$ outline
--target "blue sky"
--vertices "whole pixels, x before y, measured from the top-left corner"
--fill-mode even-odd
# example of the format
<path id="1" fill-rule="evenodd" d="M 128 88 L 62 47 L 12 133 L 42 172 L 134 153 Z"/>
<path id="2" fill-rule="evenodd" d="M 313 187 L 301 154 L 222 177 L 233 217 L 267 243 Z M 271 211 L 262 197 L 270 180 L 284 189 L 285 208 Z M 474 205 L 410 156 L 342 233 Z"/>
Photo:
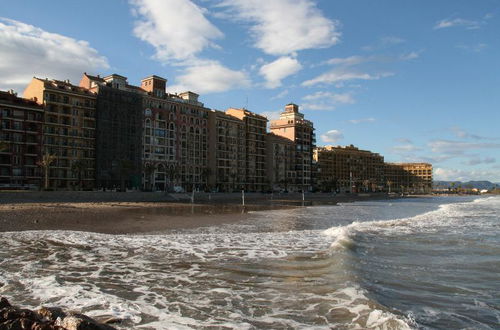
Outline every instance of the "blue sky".
<path id="1" fill-rule="evenodd" d="M 222 110 L 231 107 L 245 107 L 273 119 L 289 101 L 299 104 L 306 117 L 315 123 L 318 145 L 352 145 L 382 154 L 387 161 L 424 161 L 433 163 L 435 179 L 454 180 L 484 179 L 500 182 L 500 1 L 496 0 L 394 0 L 390 1 L 342 0 L 211 0 L 20 1 L 0 1 L 0 90 L 13 89 L 21 93 L 32 76 L 67 79 L 77 84 L 83 72 L 103 75 L 117 73 L 128 77 L 129 83 L 139 85 L 141 78 L 154 74 L 168 78 L 168 91 L 196 91 L 207 107 Z"/>

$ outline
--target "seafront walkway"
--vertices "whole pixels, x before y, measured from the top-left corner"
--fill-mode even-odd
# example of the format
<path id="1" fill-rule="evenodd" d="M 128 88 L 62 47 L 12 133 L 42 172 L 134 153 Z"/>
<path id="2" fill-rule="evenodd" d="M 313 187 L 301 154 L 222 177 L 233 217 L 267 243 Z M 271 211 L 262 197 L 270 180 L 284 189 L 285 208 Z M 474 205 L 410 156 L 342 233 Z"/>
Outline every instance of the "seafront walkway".
<path id="1" fill-rule="evenodd" d="M 80 191 L 22 191 L 10 192 L 0 192 L 0 204 L 41 203 L 108 203 L 119 202 L 142 203 L 146 202 L 155 203 L 155 202 L 190 203 L 193 196 L 192 193 L 139 192 L 141 191 L 124 192 Z M 351 194 L 316 193 L 306 193 L 304 196 L 305 201 L 309 203 L 313 202 L 322 203 L 350 201 L 370 199 L 385 199 L 389 196 L 385 193 Z M 245 204 L 277 203 L 282 202 L 291 203 L 302 202 L 302 193 L 244 193 Z M 233 193 L 216 193 L 194 192 L 194 203 L 211 204 L 239 204 L 243 201 L 241 192 Z"/>

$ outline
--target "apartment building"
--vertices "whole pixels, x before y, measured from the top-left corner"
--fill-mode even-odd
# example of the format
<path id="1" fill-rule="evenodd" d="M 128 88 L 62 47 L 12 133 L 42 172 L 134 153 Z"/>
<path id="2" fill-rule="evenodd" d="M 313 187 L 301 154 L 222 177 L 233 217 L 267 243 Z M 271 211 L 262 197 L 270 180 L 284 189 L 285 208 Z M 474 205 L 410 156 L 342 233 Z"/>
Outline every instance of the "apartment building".
<path id="1" fill-rule="evenodd" d="M 281 113 L 279 119 L 271 121 L 270 129 L 273 134 L 289 139 L 295 144 L 295 157 L 294 164 L 295 174 L 290 182 L 290 189 L 294 191 L 305 190 L 312 190 L 312 178 L 313 152 L 316 141 L 313 123 L 305 119 L 303 114 L 299 112 L 299 106 L 295 104 L 291 103 L 285 106 L 284 112 Z"/>
<path id="2" fill-rule="evenodd" d="M 246 178 L 246 131 L 244 121 L 238 118 L 220 111 L 213 110 L 209 115 L 209 166 L 210 170 L 209 183 L 210 188 L 223 192 L 228 192 L 237 190 L 245 186 Z"/>
<path id="3" fill-rule="evenodd" d="M 37 164 L 40 160 L 42 155 L 42 130 L 44 108 L 35 101 L 18 97 L 13 91 L 0 91 L 0 189 L 38 189 L 41 184 L 40 170 Z"/>
<path id="4" fill-rule="evenodd" d="M 266 136 L 266 167 L 268 179 L 270 186 L 273 191 L 288 191 L 290 185 L 296 181 L 295 158 L 295 144 L 291 140 L 281 136 L 276 135 L 272 133 L 268 133 Z"/>
<path id="5" fill-rule="evenodd" d="M 433 180 L 432 173 L 432 164 L 426 163 L 385 163 L 385 177 L 387 189 L 392 192 L 423 193 L 430 193 L 432 190 L 432 184 Z"/>
<path id="6" fill-rule="evenodd" d="M 208 124 L 210 109 L 204 107 L 203 103 L 198 101 L 199 95 L 189 91 L 178 94 L 166 94 L 166 79 L 154 75 L 141 80 L 141 89 L 147 93 L 143 98 L 144 124 L 143 158 L 144 168 L 144 182 L 151 180 L 155 190 L 166 190 L 181 187 L 186 191 L 208 189 L 208 183 L 211 170 L 208 161 Z"/>
<path id="7" fill-rule="evenodd" d="M 142 122 L 143 118 L 142 97 L 147 93 L 139 87 L 128 84 L 126 77 L 115 74 L 104 77 L 88 75 L 84 73 L 80 82 L 80 87 L 94 94 L 96 99 L 96 117 L 97 121 L 96 136 L 98 142 L 96 146 L 96 186 L 100 189 L 114 189 L 141 188 L 142 166 Z"/>
<path id="8" fill-rule="evenodd" d="M 248 109 L 229 108 L 225 113 L 242 120 L 245 128 L 245 134 L 244 138 L 245 142 L 245 179 L 241 188 L 243 188 L 248 191 L 264 191 L 268 186 L 266 171 L 266 142 L 267 118 L 247 110 Z"/>
<path id="9" fill-rule="evenodd" d="M 44 79 L 34 77 L 24 91 L 24 97 L 33 100 L 44 107 L 42 154 L 48 154 L 56 157 L 50 166 L 49 177 L 50 187 L 57 189 L 92 189 L 95 185 L 95 159 L 96 99 L 95 94 L 84 88 L 71 84 L 68 80 L 64 81 Z"/>
<path id="10" fill-rule="evenodd" d="M 317 147 L 314 151 L 314 159 L 317 165 L 317 185 L 318 189 L 325 191 L 356 192 L 371 191 L 375 191 L 383 189 L 384 181 L 384 159 L 381 155 L 365 150 L 361 150 L 352 145 L 344 147 L 336 146 Z"/>

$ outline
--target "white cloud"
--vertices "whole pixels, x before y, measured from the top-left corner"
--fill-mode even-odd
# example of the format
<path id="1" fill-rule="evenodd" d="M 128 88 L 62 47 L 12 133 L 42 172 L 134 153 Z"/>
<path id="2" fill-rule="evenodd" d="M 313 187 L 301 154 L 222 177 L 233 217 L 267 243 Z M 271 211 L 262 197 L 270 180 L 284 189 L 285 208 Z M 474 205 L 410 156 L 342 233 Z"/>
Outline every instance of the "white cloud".
<path id="1" fill-rule="evenodd" d="M 500 181 L 500 171 L 490 170 L 467 170 L 459 169 L 439 168 L 435 168 L 433 176 L 434 180 L 453 181 L 462 181 L 481 180 Z"/>
<path id="2" fill-rule="evenodd" d="M 394 139 L 398 142 L 407 144 L 411 144 L 413 143 L 411 139 L 405 138 L 396 138 L 398 139 Z"/>
<path id="3" fill-rule="evenodd" d="M 488 48 L 488 45 L 484 43 L 479 43 L 475 44 L 460 44 L 456 45 L 456 48 L 464 50 L 470 52 L 477 53 L 481 52 L 487 48 Z"/>
<path id="4" fill-rule="evenodd" d="M 459 138 L 465 139 L 482 140 L 499 140 L 499 138 L 493 137 L 480 136 L 480 135 L 470 133 L 461 128 L 457 126 L 451 128 L 451 131 Z"/>
<path id="5" fill-rule="evenodd" d="M 266 116 L 269 121 L 279 119 L 280 115 L 282 111 L 280 110 L 276 110 L 278 111 L 268 111 L 260 112 L 260 115 Z"/>
<path id="6" fill-rule="evenodd" d="M 304 103 L 300 106 L 305 110 L 334 110 L 338 104 L 349 104 L 356 103 L 351 93 L 336 93 L 319 91 L 319 92 L 304 96 L 302 99 L 307 102 Z"/>
<path id="7" fill-rule="evenodd" d="M 406 144 L 395 146 L 390 149 L 392 153 L 400 154 L 409 153 L 422 150 L 422 148 L 416 146 L 408 143 L 409 144 Z"/>
<path id="8" fill-rule="evenodd" d="M 462 164 L 468 165 L 472 165 L 487 164 L 491 164 L 496 163 L 496 159 L 492 157 L 485 157 L 483 158 L 476 156 L 473 157 Z"/>
<path id="9" fill-rule="evenodd" d="M 75 39 L 55 33 L 51 33 L 37 27 L 13 20 L 0 17 L 0 74 L 2 78 L 0 82 L 0 89 L 23 89 L 33 76 L 61 79 L 69 79 L 76 81 L 80 79 L 83 72 L 92 72 L 109 68 L 107 59 L 90 46 L 88 42 Z"/>
<path id="10" fill-rule="evenodd" d="M 272 62 L 264 65 L 260 68 L 259 72 L 266 80 L 265 86 L 268 88 L 276 88 L 281 86 L 282 84 L 281 80 L 287 77 L 296 73 L 302 69 L 302 66 L 299 61 L 295 58 L 287 56 L 283 56 Z"/>
<path id="11" fill-rule="evenodd" d="M 384 36 L 380 38 L 379 38 L 375 44 L 362 47 L 363 51 L 371 51 L 379 49 L 381 49 L 389 47 L 393 45 L 401 44 L 407 41 L 399 37 L 393 36 Z"/>
<path id="12" fill-rule="evenodd" d="M 443 140 L 433 140 L 428 143 L 428 145 L 431 149 L 432 152 L 453 155 L 461 155 L 465 153 L 465 151 L 475 150 L 482 149 L 500 149 L 500 143 L 478 143 L 457 141 Z"/>
<path id="13" fill-rule="evenodd" d="M 324 62 L 324 64 L 335 65 L 351 66 L 359 64 L 373 60 L 376 57 L 370 56 L 364 56 L 354 55 L 344 58 L 333 58 Z"/>
<path id="14" fill-rule="evenodd" d="M 340 140 L 344 138 L 344 136 L 342 132 L 338 130 L 330 130 L 320 136 L 324 143 L 336 143 Z"/>
<path id="15" fill-rule="evenodd" d="M 336 44 L 339 40 L 340 34 L 337 30 L 338 25 L 336 21 L 326 18 L 311 0 L 238 0 L 223 0 L 220 6 L 225 7 L 235 14 L 238 19 L 251 23 L 251 32 L 255 42 L 254 46 L 271 55 L 288 55 L 294 52 L 306 49 L 326 48 Z"/>
<path id="16" fill-rule="evenodd" d="M 271 100 L 274 100 L 282 98 L 289 94 L 289 93 L 288 89 L 286 89 L 282 91 L 276 95 L 272 97 L 271 96 Z"/>
<path id="17" fill-rule="evenodd" d="M 326 100 L 324 99 L 330 100 L 336 103 L 354 103 L 355 101 L 351 93 L 337 93 L 318 91 L 316 93 L 304 96 L 303 100 L 311 101 L 312 100 Z"/>
<path id="18" fill-rule="evenodd" d="M 177 84 L 170 87 L 169 90 L 180 92 L 188 90 L 198 93 L 204 93 L 223 92 L 231 89 L 248 87 L 250 85 L 250 81 L 246 72 L 232 70 L 215 61 L 205 61 L 189 67 L 184 70 L 182 75 L 178 76 L 176 80 Z"/>
<path id="19" fill-rule="evenodd" d="M 386 77 L 392 76 L 393 73 L 388 72 L 373 74 L 363 72 L 359 72 L 356 70 L 347 70 L 343 68 L 339 69 L 336 68 L 318 76 L 312 79 L 304 81 L 302 84 L 304 86 L 311 86 L 319 84 L 330 84 L 344 81 L 359 80 L 377 80 Z"/>
<path id="20" fill-rule="evenodd" d="M 452 19 L 444 19 L 439 21 L 435 24 L 434 29 L 440 29 L 454 27 L 460 26 L 470 30 L 475 29 L 479 29 L 481 26 L 482 22 L 471 20 L 464 19 L 460 18 L 456 18 Z"/>
<path id="21" fill-rule="evenodd" d="M 375 122 L 375 119 L 370 117 L 371 118 L 364 118 L 348 120 L 349 123 L 354 124 L 358 124 L 366 122 Z"/>
<path id="22" fill-rule="evenodd" d="M 171 60 L 179 60 L 181 61 L 193 59 L 199 53 L 207 47 L 217 47 L 213 40 L 223 37 L 223 33 L 205 18 L 203 9 L 199 7 L 191 1 L 187 0 L 129 0 L 137 17 L 135 22 L 134 35 L 140 39 L 152 45 L 156 51 L 155 58 L 163 62 Z"/>

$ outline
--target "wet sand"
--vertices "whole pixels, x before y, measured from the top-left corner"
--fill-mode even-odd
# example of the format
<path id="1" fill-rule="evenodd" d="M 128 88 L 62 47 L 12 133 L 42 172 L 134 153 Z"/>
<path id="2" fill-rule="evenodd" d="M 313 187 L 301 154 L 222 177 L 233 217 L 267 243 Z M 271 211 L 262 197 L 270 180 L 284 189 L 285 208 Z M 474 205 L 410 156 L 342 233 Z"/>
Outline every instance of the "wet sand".
<path id="1" fill-rule="evenodd" d="M 136 195 L 124 193 L 94 193 L 88 194 L 76 192 L 54 193 L 0 193 L 0 232 L 35 230 L 71 230 L 115 234 L 156 233 L 177 229 L 184 229 L 238 222 L 248 218 L 248 211 L 255 211 L 306 206 L 335 204 L 339 202 L 350 202 L 358 200 L 387 199 L 387 194 L 355 195 L 307 194 L 306 200 L 302 201 L 300 194 L 271 195 L 267 194 L 247 194 L 246 199 L 246 206 L 241 206 L 241 194 L 201 194 L 195 195 L 197 203 L 189 203 L 189 195 L 184 194 L 176 196 L 151 193 L 140 193 Z"/>

